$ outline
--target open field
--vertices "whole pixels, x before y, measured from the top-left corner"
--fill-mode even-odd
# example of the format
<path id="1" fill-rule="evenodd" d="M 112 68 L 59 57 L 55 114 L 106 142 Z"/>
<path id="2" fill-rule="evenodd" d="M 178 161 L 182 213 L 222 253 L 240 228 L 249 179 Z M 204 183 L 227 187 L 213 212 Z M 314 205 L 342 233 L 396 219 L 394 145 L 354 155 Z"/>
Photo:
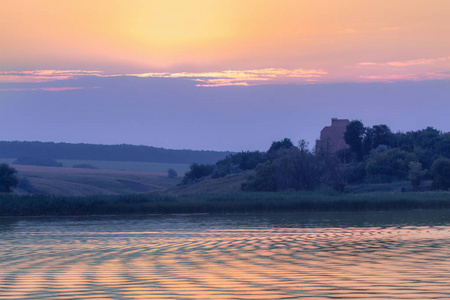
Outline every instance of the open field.
<path id="1" fill-rule="evenodd" d="M 89 164 L 99 169 L 106 170 L 136 171 L 137 172 L 163 173 L 167 174 L 167 170 L 170 168 L 174 169 L 178 174 L 183 174 L 189 170 L 189 164 L 164 163 L 144 162 L 122 161 L 109 161 L 87 160 L 66 160 L 58 159 L 57 161 L 61 163 L 66 167 L 72 167 L 77 164 Z"/>
<path id="2" fill-rule="evenodd" d="M 181 175 L 189 170 L 189 164 L 165 163 L 144 162 L 126 161 L 111 161 L 89 160 L 78 160 L 58 159 L 55 161 L 62 163 L 64 167 L 70 168 L 78 164 L 89 164 L 99 169 L 104 170 L 134 171 L 137 172 L 162 173 L 167 174 L 167 170 L 170 168 L 174 169 L 177 173 Z M 11 164 L 16 160 L 13 158 L 0 158 L 0 163 L 6 163 Z"/>
<path id="3" fill-rule="evenodd" d="M 122 194 L 145 193 L 162 190 L 177 184 L 181 179 L 180 177 L 172 179 L 167 177 L 166 173 L 150 173 L 125 171 L 67 168 L 18 165 L 10 165 L 18 171 L 18 176 L 22 181 L 24 177 L 29 182 L 29 186 L 20 186 L 14 193 L 23 194 L 36 194 L 59 195 L 77 196 L 98 195 L 113 195 Z"/>

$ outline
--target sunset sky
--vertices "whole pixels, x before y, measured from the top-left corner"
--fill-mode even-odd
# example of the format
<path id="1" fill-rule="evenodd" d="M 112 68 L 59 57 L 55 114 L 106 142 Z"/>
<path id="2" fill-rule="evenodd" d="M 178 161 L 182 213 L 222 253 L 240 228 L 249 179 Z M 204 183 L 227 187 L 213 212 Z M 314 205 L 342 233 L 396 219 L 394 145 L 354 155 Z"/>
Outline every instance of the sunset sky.
<path id="1" fill-rule="evenodd" d="M 4 129 L 0 134 L 0 140 L 29 140 L 101 143 L 108 144 L 125 143 L 151 145 L 157 147 L 226 150 L 265 150 L 273 140 L 289 137 L 295 142 L 304 137 L 312 144 L 323 126 L 329 125 L 331 117 L 361 119 L 366 125 L 387 124 L 395 131 L 417 130 L 430 125 L 444 131 L 450 131 L 450 0 L 321 0 L 309 1 L 225 0 L 221 1 L 205 0 L 118 1 L 108 0 L 0 0 L 0 126 Z"/>

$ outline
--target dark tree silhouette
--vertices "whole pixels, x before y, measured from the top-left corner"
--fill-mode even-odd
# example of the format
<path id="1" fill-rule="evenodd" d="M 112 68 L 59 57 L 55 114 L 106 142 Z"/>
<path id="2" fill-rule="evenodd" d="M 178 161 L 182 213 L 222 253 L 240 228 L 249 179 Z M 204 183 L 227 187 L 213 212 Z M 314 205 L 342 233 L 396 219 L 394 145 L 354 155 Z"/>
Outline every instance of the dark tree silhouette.
<path id="1" fill-rule="evenodd" d="M 346 143 L 350 146 L 350 150 L 355 154 L 358 161 L 362 160 L 362 151 L 363 139 L 365 131 L 365 130 L 364 126 L 362 122 L 357 120 L 354 120 L 350 122 L 350 124 L 346 126 L 346 131 L 344 134 L 344 139 Z"/>
<path id="2" fill-rule="evenodd" d="M 292 147 L 293 147 L 293 145 L 292 141 L 288 138 L 284 138 L 283 140 L 273 142 L 268 152 L 275 152 L 281 149 L 288 149 Z"/>
<path id="3" fill-rule="evenodd" d="M 0 164 L 0 192 L 7 193 L 12 192 L 12 189 L 17 186 L 18 182 L 18 178 L 16 176 L 17 171 L 13 168 L 8 165 L 8 164 L 4 163 Z"/>
<path id="4" fill-rule="evenodd" d="M 442 157 L 434 161 L 431 167 L 431 171 L 433 176 L 433 188 L 438 189 L 446 190 L 450 189 L 450 159 Z"/>

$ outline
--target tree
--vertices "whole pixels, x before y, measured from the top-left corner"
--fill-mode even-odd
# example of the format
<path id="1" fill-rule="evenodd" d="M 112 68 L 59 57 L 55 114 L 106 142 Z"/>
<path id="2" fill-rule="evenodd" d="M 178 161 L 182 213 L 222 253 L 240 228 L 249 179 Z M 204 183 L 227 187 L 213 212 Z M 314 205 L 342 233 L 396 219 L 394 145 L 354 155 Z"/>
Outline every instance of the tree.
<path id="1" fill-rule="evenodd" d="M 269 160 L 264 163 L 260 163 L 255 169 L 255 175 L 249 177 L 247 181 L 241 185 L 241 190 L 246 191 L 261 191 L 272 192 L 277 191 L 278 188 L 272 164 Z"/>
<path id="2" fill-rule="evenodd" d="M 420 162 L 416 162 L 412 161 L 409 164 L 409 174 L 408 176 L 411 183 L 414 188 L 416 188 L 419 186 L 420 186 L 422 180 L 425 173 L 423 169 L 422 170 L 422 165 Z"/>
<path id="3" fill-rule="evenodd" d="M 357 120 L 354 120 L 350 122 L 350 124 L 346 126 L 346 131 L 344 134 L 344 139 L 346 143 L 350 146 L 350 150 L 355 154 L 358 161 L 362 160 L 362 147 L 365 130 L 364 126 L 362 122 Z"/>
<path id="4" fill-rule="evenodd" d="M 450 158 L 450 133 L 448 133 L 443 135 L 441 140 L 438 146 L 438 153 L 443 156 L 449 158 Z"/>
<path id="5" fill-rule="evenodd" d="M 450 159 L 443 157 L 436 159 L 433 163 L 431 167 L 431 172 L 433 176 L 433 180 L 432 185 L 433 188 L 438 189 L 446 190 L 450 189 Z"/>
<path id="6" fill-rule="evenodd" d="M 292 142 L 289 138 L 285 138 L 282 140 L 273 142 L 268 152 L 275 152 L 281 149 L 288 149 L 294 146 Z"/>
<path id="7" fill-rule="evenodd" d="M 247 182 L 241 186 L 242 190 L 251 191 L 272 191 L 295 190 L 313 190 L 319 186 L 324 172 L 324 167 L 317 157 L 305 149 L 301 150 L 293 147 L 289 149 L 280 149 L 274 154 L 278 155 L 272 161 L 268 161 L 261 163 L 256 167 L 254 175 L 250 176 Z"/>
<path id="8" fill-rule="evenodd" d="M 400 148 L 396 148 L 383 152 L 373 152 L 368 160 L 366 165 L 366 169 L 367 175 L 371 176 L 372 181 L 379 182 L 390 182 L 393 180 L 406 180 L 408 176 L 409 168 L 409 163 L 413 161 L 417 161 L 417 157 L 412 153 L 407 152 L 399 149 Z"/>
<path id="9" fill-rule="evenodd" d="M 193 163 L 192 165 L 191 163 L 190 169 L 185 175 L 183 179 L 183 183 L 186 184 L 196 182 L 198 182 L 200 178 L 205 177 L 212 174 L 214 170 L 214 166 L 213 165 L 209 165 Z"/>
<path id="10" fill-rule="evenodd" d="M 384 124 L 379 124 L 381 125 L 374 125 L 372 128 L 373 131 L 372 146 L 371 148 L 374 149 L 381 145 L 393 146 L 394 135 L 393 134 L 388 126 Z"/>
<path id="11" fill-rule="evenodd" d="M 383 124 L 378 125 L 374 125 L 371 129 L 370 127 L 365 128 L 365 132 L 364 133 L 362 149 L 363 155 L 369 154 L 371 150 L 376 148 L 381 145 L 385 145 L 390 147 L 395 146 L 394 141 L 395 137 L 388 126 Z"/>
<path id="12" fill-rule="evenodd" d="M 170 168 L 169 168 L 167 172 L 168 174 L 168 178 L 175 178 L 179 175 L 177 173 L 174 169 Z"/>
<path id="13" fill-rule="evenodd" d="M 314 155 L 308 151 L 291 151 L 292 160 L 294 165 L 292 177 L 294 180 L 292 187 L 297 190 L 313 190 L 320 186 L 321 182 L 325 168 L 319 157 Z"/>
<path id="14" fill-rule="evenodd" d="M 17 186 L 18 182 L 18 179 L 16 175 L 17 171 L 13 168 L 8 165 L 8 164 L 4 163 L 0 164 L 0 192 L 7 193 L 12 192 L 12 189 Z"/>
<path id="15" fill-rule="evenodd" d="M 439 130 L 435 129 L 432 127 L 427 127 L 426 129 L 420 130 L 419 130 L 413 133 L 413 137 L 414 143 L 415 145 L 425 149 L 435 150 L 438 146 L 438 145 L 441 140 L 441 133 Z"/>
<path id="16" fill-rule="evenodd" d="M 308 151 L 309 141 L 308 143 L 305 139 L 301 139 L 298 143 L 298 147 L 301 152 L 308 152 L 309 150 Z"/>

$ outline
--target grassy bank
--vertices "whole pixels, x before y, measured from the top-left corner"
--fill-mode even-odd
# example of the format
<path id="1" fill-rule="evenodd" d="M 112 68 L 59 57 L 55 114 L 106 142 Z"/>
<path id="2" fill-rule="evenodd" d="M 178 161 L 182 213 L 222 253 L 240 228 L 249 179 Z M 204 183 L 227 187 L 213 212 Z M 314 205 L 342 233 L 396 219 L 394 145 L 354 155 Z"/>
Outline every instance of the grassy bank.
<path id="1" fill-rule="evenodd" d="M 117 196 L 94 196 L 76 197 L 33 195 L 0 195 L 0 216 L 33 216 L 56 215 L 67 215 L 150 214 L 199 213 L 266 212 L 321 211 L 364 211 L 430 209 L 450 209 L 450 192 L 396 193 L 388 193 L 384 192 L 355 194 L 343 194 L 308 192 L 293 192 L 291 193 L 252 193 L 206 194 L 171 196 L 154 194 L 144 194 Z"/>

